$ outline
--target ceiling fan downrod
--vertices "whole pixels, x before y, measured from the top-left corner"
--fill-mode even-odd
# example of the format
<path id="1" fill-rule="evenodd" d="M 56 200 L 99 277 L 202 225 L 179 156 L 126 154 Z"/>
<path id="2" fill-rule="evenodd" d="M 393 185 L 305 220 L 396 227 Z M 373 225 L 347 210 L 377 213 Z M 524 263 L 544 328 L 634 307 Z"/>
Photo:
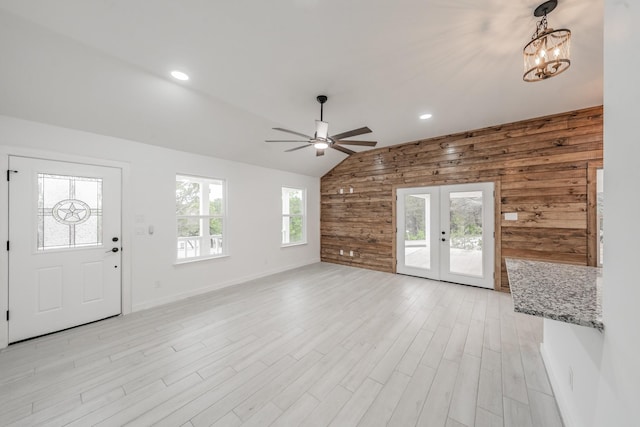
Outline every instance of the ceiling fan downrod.
<path id="1" fill-rule="evenodd" d="M 317 100 L 321 105 L 321 114 L 320 121 L 323 121 L 323 105 L 328 99 L 329 98 L 325 95 L 319 95 L 317 96 Z"/>

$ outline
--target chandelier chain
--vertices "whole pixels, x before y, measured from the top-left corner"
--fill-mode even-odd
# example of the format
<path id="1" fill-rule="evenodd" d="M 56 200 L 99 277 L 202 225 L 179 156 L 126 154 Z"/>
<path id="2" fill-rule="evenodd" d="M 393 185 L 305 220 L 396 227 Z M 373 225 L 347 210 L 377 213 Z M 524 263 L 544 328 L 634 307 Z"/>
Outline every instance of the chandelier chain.
<path id="1" fill-rule="evenodd" d="M 537 37 L 547 31 L 548 25 L 547 21 L 546 12 L 545 15 L 538 21 L 536 25 L 536 29 L 531 38 L 532 40 L 537 38 Z"/>

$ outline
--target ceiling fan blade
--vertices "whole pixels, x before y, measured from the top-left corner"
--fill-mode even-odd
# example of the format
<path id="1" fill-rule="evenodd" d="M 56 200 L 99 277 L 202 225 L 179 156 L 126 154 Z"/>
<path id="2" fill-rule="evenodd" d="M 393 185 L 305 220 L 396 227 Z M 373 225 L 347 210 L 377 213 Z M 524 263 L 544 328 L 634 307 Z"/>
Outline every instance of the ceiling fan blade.
<path id="1" fill-rule="evenodd" d="M 323 149 L 316 149 L 316 156 L 324 156 L 325 152 L 325 150 Z"/>
<path id="2" fill-rule="evenodd" d="M 349 155 L 353 154 L 356 152 L 354 151 L 336 144 L 331 144 L 330 147 L 337 150 Z"/>
<path id="3" fill-rule="evenodd" d="M 367 127 L 361 127 L 363 128 L 356 129 L 338 134 L 331 136 L 331 139 L 336 140 L 341 140 L 341 139 L 364 134 L 373 132 Z"/>
<path id="4" fill-rule="evenodd" d="M 297 147 L 291 149 L 283 150 L 286 152 L 290 152 L 305 148 L 312 146 L 311 144 L 306 144 L 308 145 L 305 145 Z"/>
<path id="5" fill-rule="evenodd" d="M 277 130 L 280 131 L 285 132 L 303 137 L 308 139 L 312 139 L 312 137 L 308 135 L 303 134 L 298 132 L 282 128 L 273 128 L 273 130 Z"/>
<path id="6" fill-rule="evenodd" d="M 302 140 L 265 140 L 265 142 L 299 142 L 308 142 L 310 141 Z"/>
<path id="7" fill-rule="evenodd" d="M 372 147 L 377 145 L 377 141 L 350 141 L 339 140 L 335 141 L 336 144 L 349 145 L 364 146 L 368 146 Z"/>

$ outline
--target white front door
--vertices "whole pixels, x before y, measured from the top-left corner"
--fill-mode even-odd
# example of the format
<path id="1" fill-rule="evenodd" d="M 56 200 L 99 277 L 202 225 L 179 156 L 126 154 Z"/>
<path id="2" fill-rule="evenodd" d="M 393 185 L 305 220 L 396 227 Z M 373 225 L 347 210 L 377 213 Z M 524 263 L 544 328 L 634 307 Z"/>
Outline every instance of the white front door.
<path id="1" fill-rule="evenodd" d="M 490 288 L 494 288 L 494 208 L 493 183 L 475 183 L 454 185 L 397 189 L 397 273 Z"/>
<path id="2" fill-rule="evenodd" d="M 98 320 L 121 313 L 121 170 L 116 168 L 11 156 L 9 162 L 9 342 L 14 342 Z"/>

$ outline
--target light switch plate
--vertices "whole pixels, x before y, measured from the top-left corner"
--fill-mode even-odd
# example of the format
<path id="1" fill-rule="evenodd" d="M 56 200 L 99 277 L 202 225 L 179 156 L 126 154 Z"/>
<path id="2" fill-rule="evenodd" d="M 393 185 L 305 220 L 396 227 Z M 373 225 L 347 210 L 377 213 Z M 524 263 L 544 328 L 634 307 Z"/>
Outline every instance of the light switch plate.
<path id="1" fill-rule="evenodd" d="M 504 218 L 505 220 L 516 221 L 518 220 L 518 214 L 519 213 L 515 212 L 504 213 Z"/>

